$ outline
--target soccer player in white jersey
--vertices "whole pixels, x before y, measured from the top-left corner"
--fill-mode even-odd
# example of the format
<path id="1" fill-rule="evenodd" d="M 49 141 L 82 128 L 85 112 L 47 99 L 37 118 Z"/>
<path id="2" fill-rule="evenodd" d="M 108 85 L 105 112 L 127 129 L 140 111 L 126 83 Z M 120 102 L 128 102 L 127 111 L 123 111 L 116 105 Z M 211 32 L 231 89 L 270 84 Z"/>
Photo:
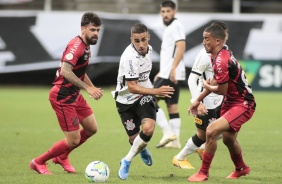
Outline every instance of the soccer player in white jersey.
<path id="1" fill-rule="evenodd" d="M 167 86 L 162 86 L 154 89 L 149 77 L 152 67 L 151 55 L 152 53 L 152 48 L 149 44 L 150 37 L 147 28 L 144 24 L 134 24 L 131 29 L 131 43 L 125 50 L 121 56 L 118 73 L 116 90 L 112 92 L 113 96 L 116 101 L 116 107 L 121 119 L 122 123 L 129 138 L 129 143 L 132 145 L 128 153 L 120 162 L 120 168 L 118 174 L 120 178 L 124 180 L 128 178 L 129 169 L 131 162 L 136 155 L 140 153 L 142 159 L 146 165 L 151 166 L 153 162 L 152 157 L 146 148 L 146 147 L 152 136 L 154 131 L 157 110 L 154 95 L 164 96 L 169 98 L 173 94 L 174 88 Z"/>
<path id="2" fill-rule="evenodd" d="M 204 98 L 203 103 L 200 104 L 198 108 L 198 114 L 202 114 L 208 110 L 208 115 L 197 115 L 194 119 L 195 124 L 197 128 L 197 133 L 193 137 L 189 138 L 182 150 L 174 157 L 172 163 L 176 166 L 185 169 L 194 169 L 194 167 L 190 164 L 188 160 L 186 159 L 187 155 L 191 154 L 197 151 L 201 158 L 204 149 L 206 138 L 206 129 L 208 125 L 220 117 L 220 110 L 223 99 L 223 95 L 218 95 L 214 93 L 210 93 L 207 97 Z M 206 51 L 204 47 L 198 54 L 193 65 L 191 72 L 188 79 L 188 84 L 192 98 L 191 103 L 197 98 L 204 89 L 202 81 L 212 79 L 214 75 L 211 60 L 211 56 Z M 215 21 L 210 25 L 216 25 L 221 26 L 224 30 L 226 34 L 225 43 L 228 39 L 228 26 L 223 22 L 219 21 Z"/>
<path id="3" fill-rule="evenodd" d="M 173 87 L 175 91 L 171 98 L 156 97 L 159 100 L 164 99 L 166 104 L 169 116 L 169 124 L 166 118 L 165 114 L 161 108 L 158 109 L 157 118 L 157 124 L 161 127 L 163 132 L 163 136 L 156 148 L 164 147 L 177 148 L 181 148 L 180 139 L 180 132 L 181 120 L 179 115 L 178 104 L 180 90 L 179 81 L 185 81 L 185 66 L 183 60 L 183 56 L 186 48 L 185 39 L 186 38 L 185 34 L 184 27 L 180 21 L 175 18 L 176 10 L 176 4 L 171 1 L 163 1 L 161 5 L 161 13 L 163 22 L 166 26 L 163 36 L 161 47 L 160 58 L 160 69 L 159 73 L 155 76 L 154 83 L 154 87 L 159 87 L 163 85 L 168 85 Z"/>

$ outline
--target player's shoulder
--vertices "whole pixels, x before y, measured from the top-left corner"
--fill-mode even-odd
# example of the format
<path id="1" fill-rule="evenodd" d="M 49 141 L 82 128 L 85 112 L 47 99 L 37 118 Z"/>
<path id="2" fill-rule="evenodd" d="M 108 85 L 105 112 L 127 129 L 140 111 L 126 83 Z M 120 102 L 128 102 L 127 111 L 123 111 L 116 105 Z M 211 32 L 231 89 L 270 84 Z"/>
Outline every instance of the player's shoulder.
<path id="1" fill-rule="evenodd" d="M 221 49 L 220 53 L 222 54 L 220 54 L 222 58 L 228 58 L 232 55 L 232 51 L 230 50 L 229 49 L 227 46 L 225 46 Z"/>
<path id="2" fill-rule="evenodd" d="M 86 46 L 81 37 L 79 36 L 77 36 L 73 38 L 69 41 L 68 45 L 75 45 L 76 47 L 83 46 L 85 47 Z"/>
<path id="3" fill-rule="evenodd" d="M 182 22 L 180 22 L 176 17 L 172 23 L 171 22 L 171 27 L 179 29 L 184 29 L 184 24 L 183 26 Z"/>

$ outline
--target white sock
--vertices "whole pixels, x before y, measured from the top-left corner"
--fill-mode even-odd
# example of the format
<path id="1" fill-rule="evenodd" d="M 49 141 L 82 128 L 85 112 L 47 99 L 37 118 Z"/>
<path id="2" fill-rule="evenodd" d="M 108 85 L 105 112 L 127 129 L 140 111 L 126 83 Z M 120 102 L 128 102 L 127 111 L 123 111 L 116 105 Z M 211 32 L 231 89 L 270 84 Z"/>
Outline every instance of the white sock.
<path id="1" fill-rule="evenodd" d="M 163 132 L 163 136 L 169 135 L 173 134 L 173 132 L 170 127 L 167 120 L 166 116 L 164 112 L 161 108 L 159 108 L 156 116 L 156 121 L 157 125 L 161 128 Z"/>
<path id="2" fill-rule="evenodd" d="M 186 157 L 188 155 L 195 152 L 198 148 L 193 142 L 191 137 L 187 142 L 183 149 L 176 155 L 176 158 L 179 160 L 184 160 Z"/>
<path id="3" fill-rule="evenodd" d="M 205 144 L 207 143 L 203 143 L 199 148 L 204 150 L 205 148 Z"/>
<path id="4" fill-rule="evenodd" d="M 126 156 L 123 158 L 128 161 L 132 161 L 133 158 L 138 154 L 146 147 L 148 143 L 141 139 L 139 134 L 138 134 L 133 142 L 133 145 L 132 145 L 130 150 Z"/>
<path id="5" fill-rule="evenodd" d="M 180 133 L 181 119 L 179 118 L 173 118 L 175 119 L 171 119 L 169 120 L 169 124 L 171 128 L 171 129 L 178 138 L 180 137 Z"/>

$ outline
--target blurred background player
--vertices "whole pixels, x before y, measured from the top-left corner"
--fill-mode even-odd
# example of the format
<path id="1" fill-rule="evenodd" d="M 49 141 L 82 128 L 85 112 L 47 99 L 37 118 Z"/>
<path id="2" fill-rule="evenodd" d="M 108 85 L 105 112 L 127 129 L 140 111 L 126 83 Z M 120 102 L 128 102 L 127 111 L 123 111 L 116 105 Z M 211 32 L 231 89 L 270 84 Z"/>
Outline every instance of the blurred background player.
<path id="1" fill-rule="evenodd" d="M 191 111 L 195 115 L 204 115 L 208 113 L 205 109 L 199 112 L 197 108 L 206 96 L 213 92 L 217 94 L 224 95 L 224 99 L 222 105 L 220 113 L 220 117 L 208 126 L 206 132 L 206 143 L 205 150 L 202 157 L 202 164 L 200 170 L 195 174 L 189 177 L 187 181 L 194 182 L 206 181 L 209 176 L 209 170 L 217 148 L 217 142 L 218 136 L 222 134 L 223 138 L 223 142 L 227 147 L 229 151 L 231 159 L 234 163 L 235 169 L 227 178 L 234 179 L 244 176 L 250 173 L 250 168 L 245 163 L 243 159 L 241 147 L 237 139 L 238 134 L 243 124 L 250 120 L 254 113 L 256 105 L 252 90 L 249 84 L 244 71 L 237 60 L 233 55 L 232 52 L 225 47 L 226 34 L 222 27 L 217 25 L 213 25 L 206 28 L 203 33 L 203 44 L 208 54 L 211 53 L 212 64 L 214 73 L 214 78 L 211 80 L 203 81 L 203 85 L 205 89 L 194 101 L 188 109 L 188 115 Z"/>
<path id="2" fill-rule="evenodd" d="M 218 95 L 214 93 L 210 93 L 207 97 L 204 98 L 203 103 L 200 104 L 197 109 L 199 112 L 203 111 L 208 110 L 208 114 L 203 116 L 197 115 L 194 119 L 195 124 L 197 128 L 197 133 L 193 137 L 189 138 L 182 150 L 174 157 L 172 163 L 176 166 L 185 169 L 194 169 L 194 167 L 190 164 L 188 160 L 186 159 L 187 155 L 191 154 L 197 151 L 200 157 L 201 157 L 204 150 L 206 137 L 206 129 L 208 125 L 220 117 L 220 108 L 222 103 L 223 97 L 222 95 Z M 192 96 L 191 103 L 197 98 L 204 89 L 203 84 L 203 80 L 211 80 L 214 75 L 211 60 L 211 54 L 206 52 L 204 47 L 198 54 L 193 65 L 191 72 L 188 79 L 188 84 L 191 95 Z M 226 36 L 224 45 L 228 39 L 229 31 L 228 27 L 225 22 L 217 21 L 210 25 L 216 25 L 220 26 L 224 29 Z"/>
<path id="3" fill-rule="evenodd" d="M 131 38 L 130 36 L 131 43 L 124 51 L 121 57 L 119 66 L 116 90 L 112 92 L 113 96 L 116 101 L 116 107 L 121 119 L 122 123 L 129 138 L 129 143 L 132 145 L 127 155 L 120 161 L 119 178 L 124 180 L 128 178 L 129 169 L 131 162 L 136 155 L 140 153 L 142 159 L 146 165 L 151 166 L 153 162 L 152 157 L 146 148 L 146 147 L 152 136 L 154 131 L 155 125 L 157 107 L 155 102 L 154 95 L 164 96 L 169 98 L 173 93 L 174 89 L 168 86 L 162 86 L 154 89 L 149 77 L 152 67 L 152 59 L 151 61 L 152 48 L 149 44 L 150 37 L 147 28 L 144 24 L 134 24 L 131 29 Z"/>
<path id="4" fill-rule="evenodd" d="M 48 151 L 37 157 L 30 162 L 30 168 L 40 174 L 53 174 L 46 168 L 46 163 L 50 158 L 56 164 L 60 164 L 64 170 L 70 173 L 74 173 L 76 171 L 69 161 L 68 156 L 73 149 L 83 144 L 86 140 L 97 132 L 97 123 L 92 110 L 80 92 L 80 89 L 84 89 L 90 96 L 96 100 L 98 100 L 103 96 L 103 92 L 100 88 L 96 88 L 88 77 L 86 71 L 89 61 L 91 53 L 90 50 L 90 45 L 95 45 L 98 40 L 98 34 L 100 30 L 101 20 L 97 15 L 91 12 L 88 12 L 83 14 L 81 21 L 81 35 L 74 38 L 69 42 L 64 52 L 61 60 L 60 67 L 57 71 L 55 80 L 54 80 L 52 89 L 50 90 L 49 99 L 53 109 L 57 116 L 61 128 L 65 135 L 65 138 L 55 143 Z M 79 130 L 79 124 L 82 124 L 83 129 Z"/>
<path id="5" fill-rule="evenodd" d="M 162 147 L 177 148 L 181 148 L 180 139 L 180 132 L 181 120 L 179 115 L 178 104 L 180 89 L 179 81 L 185 80 L 185 68 L 183 60 L 183 56 L 186 48 L 185 40 L 186 36 L 185 34 L 184 27 L 179 20 L 175 19 L 176 9 L 176 4 L 172 1 L 163 1 L 161 4 L 161 10 L 160 10 L 163 21 L 166 27 L 163 36 L 160 54 L 160 69 L 159 73 L 155 76 L 154 81 L 154 87 L 157 88 L 163 85 L 168 85 L 173 87 L 175 91 L 171 98 L 165 98 L 157 96 L 158 100 L 164 99 L 166 104 L 169 116 L 169 124 L 164 112 L 161 108 L 158 109 L 157 116 L 157 123 L 161 128 L 163 132 L 163 136 L 159 143 L 156 147 L 158 148 Z"/>

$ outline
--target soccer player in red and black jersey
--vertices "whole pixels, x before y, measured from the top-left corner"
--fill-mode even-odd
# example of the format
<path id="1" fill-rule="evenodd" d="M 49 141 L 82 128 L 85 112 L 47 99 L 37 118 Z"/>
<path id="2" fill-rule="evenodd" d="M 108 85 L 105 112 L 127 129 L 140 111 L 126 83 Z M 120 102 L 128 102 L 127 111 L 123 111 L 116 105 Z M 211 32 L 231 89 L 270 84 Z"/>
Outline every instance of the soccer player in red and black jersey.
<path id="1" fill-rule="evenodd" d="M 83 144 L 86 140 L 97 132 L 97 125 L 95 117 L 92 110 L 80 92 L 80 89 L 84 89 L 90 96 L 96 100 L 99 100 L 103 95 L 103 91 L 99 88 L 95 87 L 87 76 L 86 71 L 90 58 L 90 45 L 95 45 L 97 42 L 101 24 L 101 19 L 95 13 L 89 12 L 83 14 L 81 21 L 81 35 L 74 38 L 69 42 L 62 56 L 61 62 L 54 81 L 52 89 L 50 90 L 49 99 L 53 109 L 55 111 L 60 126 L 65 135 L 65 138 L 55 143 L 48 151 L 30 161 L 30 168 L 36 171 L 40 174 L 52 174 L 47 168 L 45 162 L 52 159 L 53 163 L 61 165 L 66 172 L 73 173 L 76 171 L 70 163 L 68 157 L 69 153 L 74 149 Z M 83 129 L 79 129 L 80 123 Z"/>
<path id="2" fill-rule="evenodd" d="M 240 177 L 250 173 L 250 167 L 247 166 L 243 160 L 242 155 L 242 150 L 237 139 L 238 132 L 239 132 L 242 125 L 250 119 L 254 115 L 256 105 L 252 90 L 248 83 L 246 76 L 242 68 L 230 50 L 226 49 L 224 45 L 225 33 L 221 26 L 214 25 L 206 28 L 203 33 L 203 44 L 208 54 L 211 53 L 211 60 L 214 72 L 214 78 L 209 81 L 204 81 L 203 85 L 205 89 L 201 94 L 191 105 L 188 109 L 188 115 L 191 111 L 195 115 L 203 115 L 208 113 L 205 111 L 197 112 L 197 108 L 201 102 L 209 93 L 213 92 L 224 96 L 224 98 L 220 114 L 221 117 L 208 126 L 206 130 L 206 144 L 205 151 L 202 158 L 202 165 L 199 171 L 187 180 L 191 182 L 204 181 L 208 179 L 209 169 L 217 147 L 217 137 L 222 133 L 224 143 L 228 148 L 232 160 L 235 166 L 235 170 L 227 177 L 231 179 Z"/>

